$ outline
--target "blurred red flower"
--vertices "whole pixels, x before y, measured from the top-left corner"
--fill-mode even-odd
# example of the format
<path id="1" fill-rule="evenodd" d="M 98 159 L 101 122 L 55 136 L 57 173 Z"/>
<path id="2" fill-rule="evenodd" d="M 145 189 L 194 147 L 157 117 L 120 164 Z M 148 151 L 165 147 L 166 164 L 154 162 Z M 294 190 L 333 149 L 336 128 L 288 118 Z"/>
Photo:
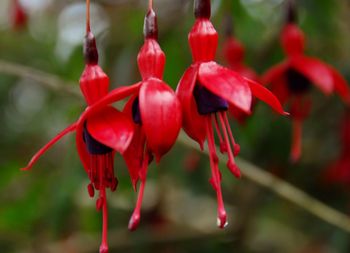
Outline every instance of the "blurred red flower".
<path id="1" fill-rule="evenodd" d="M 294 2 L 290 1 L 288 4 L 288 9 L 287 22 L 282 31 L 280 39 L 287 58 L 281 63 L 274 66 L 265 73 L 262 79 L 264 84 L 270 85 L 272 91 L 280 100 L 284 104 L 289 103 L 291 115 L 293 123 L 293 132 L 291 154 L 291 160 L 295 162 L 299 160 L 301 153 L 302 124 L 309 114 L 311 106 L 311 100 L 309 96 L 309 91 L 313 85 L 327 95 L 335 92 L 342 98 L 345 103 L 350 104 L 350 90 L 346 81 L 337 70 L 316 58 L 311 57 L 304 55 L 305 37 L 303 33 L 295 23 L 296 19 L 296 12 Z"/>

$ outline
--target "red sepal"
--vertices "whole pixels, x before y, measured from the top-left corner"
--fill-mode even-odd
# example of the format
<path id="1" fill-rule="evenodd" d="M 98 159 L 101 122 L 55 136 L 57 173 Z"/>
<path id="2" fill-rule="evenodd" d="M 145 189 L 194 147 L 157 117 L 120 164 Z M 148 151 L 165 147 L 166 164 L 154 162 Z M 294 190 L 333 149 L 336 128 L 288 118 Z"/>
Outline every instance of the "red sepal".
<path id="1" fill-rule="evenodd" d="M 283 115 L 289 115 L 289 113 L 285 112 L 281 104 L 274 94 L 266 88 L 260 84 L 252 80 L 248 79 L 246 79 L 253 95 L 267 104 L 277 112 Z"/>
<path id="2" fill-rule="evenodd" d="M 202 150 L 203 146 L 206 136 L 205 127 L 203 127 L 205 123 L 205 117 L 199 115 L 194 97 L 193 96 L 193 91 L 196 84 L 198 71 L 198 64 L 189 67 L 184 74 L 178 84 L 176 91 L 177 97 L 178 97 L 182 107 L 183 128 L 186 133 L 194 140 L 199 143 Z"/>
<path id="3" fill-rule="evenodd" d="M 132 121 L 123 113 L 112 107 L 108 106 L 106 107 L 90 117 L 87 121 L 87 128 L 89 133 L 97 140 L 101 143 L 121 153 L 124 153 L 131 141 L 133 136 L 134 128 Z"/>
<path id="4" fill-rule="evenodd" d="M 332 73 L 334 85 L 334 90 L 342 99 L 347 105 L 350 105 L 350 91 L 349 84 L 339 72 L 331 66 L 328 65 L 329 71 Z"/>
<path id="5" fill-rule="evenodd" d="M 199 69 L 198 73 L 198 77 L 200 84 L 216 95 L 226 100 L 231 104 L 232 104 L 246 113 L 250 113 L 251 104 L 252 100 L 252 94 L 247 81 L 236 72 L 223 67 L 212 61 L 212 62 L 201 63 Z"/>
<path id="6" fill-rule="evenodd" d="M 328 95 L 332 93 L 334 85 L 332 72 L 329 69 L 326 64 L 317 59 L 300 55 L 291 58 L 290 63 L 291 67 L 296 70 L 307 78 L 323 92 Z"/>
<path id="7" fill-rule="evenodd" d="M 143 83 L 140 89 L 139 96 L 139 102 L 142 124 L 146 136 L 148 148 L 155 154 L 157 161 L 172 147 L 175 142 L 181 127 L 182 120 L 181 119 L 181 105 L 173 90 L 161 80 L 156 78 L 150 78 Z"/>
<path id="8" fill-rule="evenodd" d="M 106 106 L 110 104 L 114 103 L 127 97 L 134 94 L 137 94 L 141 85 L 141 82 L 139 82 L 135 84 L 130 86 L 120 87 L 113 90 L 107 95 L 101 99 L 91 106 L 89 106 L 81 116 L 79 119 L 79 122 L 85 121 L 90 115 L 92 115 L 102 109 Z"/>

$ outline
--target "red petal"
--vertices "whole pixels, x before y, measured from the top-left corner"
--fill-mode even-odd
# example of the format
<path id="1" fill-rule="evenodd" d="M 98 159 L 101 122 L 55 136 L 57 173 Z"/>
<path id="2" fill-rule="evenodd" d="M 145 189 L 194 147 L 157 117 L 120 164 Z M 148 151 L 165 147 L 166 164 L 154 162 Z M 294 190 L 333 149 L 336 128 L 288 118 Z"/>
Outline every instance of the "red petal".
<path id="1" fill-rule="evenodd" d="M 262 83 L 263 85 L 267 85 L 274 82 L 275 80 L 279 79 L 284 75 L 286 71 L 289 66 L 288 62 L 283 62 L 281 63 L 276 65 L 272 67 L 267 71 L 264 74 L 262 78 Z"/>
<path id="2" fill-rule="evenodd" d="M 250 114 L 250 110 L 252 99 L 252 95 L 248 84 L 245 79 L 236 72 L 223 67 L 212 61 L 212 62 L 201 63 L 199 68 L 198 77 L 200 83 L 206 88 L 216 95 L 221 97 L 226 100 L 230 103 L 244 111 Z"/>
<path id="3" fill-rule="evenodd" d="M 298 71 L 306 77 L 313 83 L 323 92 L 326 94 L 332 93 L 334 85 L 332 73 L 329 69 L 326 64 L 317 59 L 300 55 L 291 58 L 291 67 Z"/>
<path id="4" fill-rule="evenodd" d="M 73 123 L 73 124 L 69 126 L 61 132 L 51 140 L 43 147 L 32 157 L 30 161 L 25 168 L 20 169 L 22 170 L 30 170 L 32 167 L 41 156 L 49 149 L 58 141 L 64 136 L 69 133 L 75 130 L 76 128 L 76 123 Z"/>
<path id="5" fill-rule="evenodd" d="M 205 124 L 204 117 L 198 114 L 196 103 L 193 96 L 193 92 L 196 82 L 198 70 L 198 65 L 193 65 L 187 69 L 180 81 L 177 87 L 176 93 L 181 103 L 182 108 L 183 128 L 188 135 L 194 140 L 198 142 L 202 149 L 204 142 L 206 136 L 204 124 Z"/>
<path id="6" fill-rule="evenodd" d="M 334 85 L 334 89 L 346 104 L 350 105 L 350 90 L 349 85 L 342 75 L 335 69 L 331 66 L 328 65 L 330 71 L 332 72 Z"/>
<path id="7" fill-rule="evenodd" d="M 266 88 L 258 83 L 254 81 L 247 79 L 246 79 L 254 96 L 261 100 L 267 104 L 277 112 L 284 115 L 288 115 L 288 113 L 284 112 L 284 110 L 281 104 L 274 94 Z"/>
<path id="8" fill-rule="evenodd" d="M 175 142 L 181 127 L 181 105 L 173 90 L 160 79 L 150 78 L 141 85 L 139 96 L 139 102 L 142 124 L 150 150 L 155 153 L 158 162 L 162 155 L 169 151 L 169 150 Z"/>
<path id="9" fill-rule="evenodd" d="M 135 130 L 134 135 L 130 144 L 126 151 L 124 152 L 123 156 L 128 168 L 134 189 L 136 190 L 136 186 L 139 179 L 139 173 L 142 167 L 143 158 L 145 143 L 145 136 L 142 130 L 142 127 L 138 125 L 135 125 Z"/>
<path id="10" fill-rule="evenodd" d="M 134 128 L 132 121 L 124 113 L 120 112 L 116 109 L 108 106 L 101 110 L 97 113 L 89 117 L 87 121 L 87 128 L 89 133 L 97 140 L 103 144 L 121 153 L 122 153 L 126 150 L 132 139 Z"/>

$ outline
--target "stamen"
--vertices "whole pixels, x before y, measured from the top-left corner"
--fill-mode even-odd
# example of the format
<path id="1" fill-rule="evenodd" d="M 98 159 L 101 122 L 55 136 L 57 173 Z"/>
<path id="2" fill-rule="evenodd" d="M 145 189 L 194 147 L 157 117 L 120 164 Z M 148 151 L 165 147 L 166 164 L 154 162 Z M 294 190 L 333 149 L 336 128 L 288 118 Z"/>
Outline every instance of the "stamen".
<path id="1" fill-rule="evenodd" d="M 142 168 L 139 174 L 140 174 L 140 186 L 136 204 L 134 211 L 130 219 L 128 227 L 129 230 L 134 231 L 138 227 L 140 220 L 140 215 L 145 186 L 149 160 L 149 155 L 147 150 L 146 149 L 143 161 Z"/>
<path id="2" fill-rule="evenodd" d="M 291 161 L 295 163 L 296 162 L 300 159 L 301 154 L 302 136 L 302 120 L 298 119 L 293 119 L 292 122 L 292 142 L 291 157 Z"/>
<path id="3" fill-rule="evenodd" d="M 227 217 L 223 201 L 221 189 L 221 175 L 219 171 L 218 164 L 218 160 L 215 149 L 214 137 L 211 120 L 211 116 L 209 115 L 207 116 L 206 117 L 206 130 L 208 145 L 210 160 L 210 164 L 212 177 L 211 177 L 210 181 L 214 188 L 217 194 L 217 205 L 218 203 L 217 212 L 217 221 L 218 227 L 223 228 L 228 225 L 227 221 Z"/>
<path id="4" fill-rule="evenodd" d="M 106 197 L 106 192 L 104 187 L 102 187 L 102 188 L 100 191 L 100 199 L 102 200 L 102 204 L 103 208 L 102 207 L 103 216 L 102 235 L 102 241 L 99 252 L 102 253 L 108 253 L 108 209 Z"/>
<path id="5" fill-rule="evenodd" d="M 227 116 L 227 114 L 225 113 L 223 113 L 224 118 L 226 126 L 227 126 L 227 130 L 229 134 L 230 139 L 233 146 L 233 152 L 234 156 L 237 156 L 239 154 L 240 150 L 240 145 L 235 142 L 230 126 Z"/>
<path id="6" fill-rule="evenodd" d="M 220 151 L 222 154 L 226 152 L 227 152 L 227 148 L 226 144 L 223 140 L 220 129 L 218 123 L 217 115 L 215 113 L 215 119 L 214 124 L 215 122 L 215 128 L 217 135 L 219 139 L 220 145 Z"/>
<path id="7" fill-rule="evenodd" d="M 228 130 L 226 129 L 230 129 L 230 128 L 229 124 L 226 124 L 224 117 L 225 113 L 220 112 L 219 115 L 219 117 L 221 125 L 226 143 L 228 151 L 228 153 L 227 151 L 228 157 L 227 168 L 238 178 L 240 178 L 241 174 L 239 169 L 235 162 L 234 156 L 231 148 L 230 141 L 230 140 L 227 133 Z M 234 145 L 234 143 L 231 144 Z"/>

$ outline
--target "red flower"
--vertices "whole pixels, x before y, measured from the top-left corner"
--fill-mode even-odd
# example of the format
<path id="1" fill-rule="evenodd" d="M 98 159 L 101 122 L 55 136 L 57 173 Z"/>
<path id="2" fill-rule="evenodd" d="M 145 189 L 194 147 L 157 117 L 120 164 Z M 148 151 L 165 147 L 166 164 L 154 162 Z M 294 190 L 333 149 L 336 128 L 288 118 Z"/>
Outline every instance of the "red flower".
<path id="1" fill-rule="evenodd" d="M 192 53 L 194 63 L 188 68 L 180 81 L 177 88 L 177 94 L 182 104 L 183 122 L 183 128 L 190 137 L 199 143 L 202 149 L 205 140 L 207 138 L 210 157 L 210 163 L 212 175 L 210 182 L 217 193 L 218 207 L 218 227 L 223 228 L 226 224 L 226 213 L 222 199 L 220 181 L 221 183 L 221 174 L 218 167 L 218 159 L 215 148 L 213 128 L 213 123 L 220 142 L 221 152 L 227 152 L 228 156 L 227 168 L 237 177 L 240 177 L 240 172 L 235 162 L 234 157 L 239 153 L 239 145 L 235 143 L 225 111 L 231 106 L 233 106 L 249 114 L 253 95 L 264 101 L 280 113 L 284 113 L 283 109 L 275 96 L 261 85 L 249 79 L 243 77 L 238 73 L 218 65 L 214 60 L 218 41 L 218 35 L 209 19 L 210 17 L 210 0 L 195 0 L 195 13 L 196 21 L 189 35 L 189 41 Z"/>
<path id="2" fill-rule="evenodd" d="M 14 0 L 12 1 L 11 14 L 11 24 L 14 29 L 19 29 L 25 26 L 28 18 L 26 13 L 22 5 L 19 1 L 20 0 Z"/>
<path id="3" fill-rule="evenodd" d="M 291 110 L 291 115 L 293 122 L 293 132 L 291 154 L 292 161 L 299 160 L 301 153 L 301 145 L 302 123 L 309 114 L 311 105 L 311 101 L 308 94 L 313 84 L 325 94 L 328 95 L 334 92 L 338 93 L 345 103 L 350 104 L 350 91 L 347 83 L 340 73 L 330 66 L 316 58 L 309 57 L 304 54 L 305 40 L 304 34 L 295 23 L 296 16 L 295 7 L 291 1 L 288 7 L 288 16 L 287 23 L 284 27 L 281 34 L 281 43 L 287 57 L 286 60 L 267 71 L 263 77 L 263 84 L 271 84 L 271 88 L 283 104 L 289 102 Z"/>
<path id="4" fill-rule="evenodd" d="M 350 111 L 347 111 L 344 119 L 342 123 L 341 132 L 341 143 L 342 143 L 340 156 L 338 160 L 331 164 L 325 172 L 324 177 L 325 181 L 331 183 L 339 183 L 348 188 L 350 184 Z"/>
<path id="5" fill-rule="evenodd" d="M 138 91 L 140 85 L 139 84 L 128 87 L 124 87 L 114 90 L 108 94 L 109 79 L 98 64 L 98 54 L 95 39 L 90 30 L 89 22 L 87 22 L 87 33 L 84 48 L 84 52 L 86 65 L 80 79 L 80 86 L 88 106 L 86 110 L 81 116 L 78 121 L 68 127 L 60 133 L 36 153 L 28 164 L 23 170 L 30 170 L 37 160 L 52 146 L 65 135 L 76 130 L 76 140 L 77 150 L 85 170 L 90 180 L 90 184 L 87 187 L 90 197 L 93 197 L 95 190 L 99 190 L 99 196 L 96 202 L 96 208 L 103 211 L 103 226 L 102 243 L 100 247 L 100 253 L 108 253 L 107 234 L 108 213 L 106 195 L 106 187 L 115 192 L 118 182 L 114 174 L 113 158 L 116 151 L 123 154 L 126 150 L 131 142 L 134 134 L 134 128 L 132 120 L 124 113 L 108 105 L 102 106 L 96 102 L 104 98 L 107 102 L 112 103 L 131 95 Z M 89 21 L 89 14 L 87 19 Z"/>
<path id="6" fill-rule="evenodd" d="M 255 81 L 260 82 L 259 78 L 256 72 L 252 69 L 245 65 L 244 60 L 245 53 L 245 49 L 242 43 L 236 39 L 233 35 L 233 23 L 232 16 L 227 15 L 224 21 L 225 35 L 225 41 L 223 47 L 223 56 L 227 63 L 229 68 L 237 72 L 242 76 Z M 244 123 L 249 115 L 242 111 L 236 108 L 231 106 L 229 110 L 232 116 L 240 123 Z M 253 98 L 252 105 L 252 109 L 257 101 Z"/>
<path id="7" fill-rule="evenodd" d="M 141 87 L 135 91 L 130 99 L 125 106 L 123 112 L 131 118 L 135 129 L 135 133 L 131 142 L 123 155 L 128 167 L 132 180 L 135 191 L 138 180 L 141 180 L 136 206 L 129 223 L 129 229 L 132 230 L 136 229 L 140 220 L 140 212 L 146 180 L 148 166 L 152 159 L 154 154 L 158 162 L 165 153 L 167 153 L 175 142 L 181 127 L 181 106 L 174 92 L 162 79 L 165 61 L 165 56 L 157 41 L 157 21 L 155 12 L 152 9 L 152 5 L 150 2 L 150 8 L 145 18 L 144 30 L 145 40 L 137 59 L 140 72 L 142 77 L 142 81 L 134 86 Z M 107 105 L 112 101 L 107 97 L 102 99 L 97 104 L 96 108 L 102 107 Z"/>

